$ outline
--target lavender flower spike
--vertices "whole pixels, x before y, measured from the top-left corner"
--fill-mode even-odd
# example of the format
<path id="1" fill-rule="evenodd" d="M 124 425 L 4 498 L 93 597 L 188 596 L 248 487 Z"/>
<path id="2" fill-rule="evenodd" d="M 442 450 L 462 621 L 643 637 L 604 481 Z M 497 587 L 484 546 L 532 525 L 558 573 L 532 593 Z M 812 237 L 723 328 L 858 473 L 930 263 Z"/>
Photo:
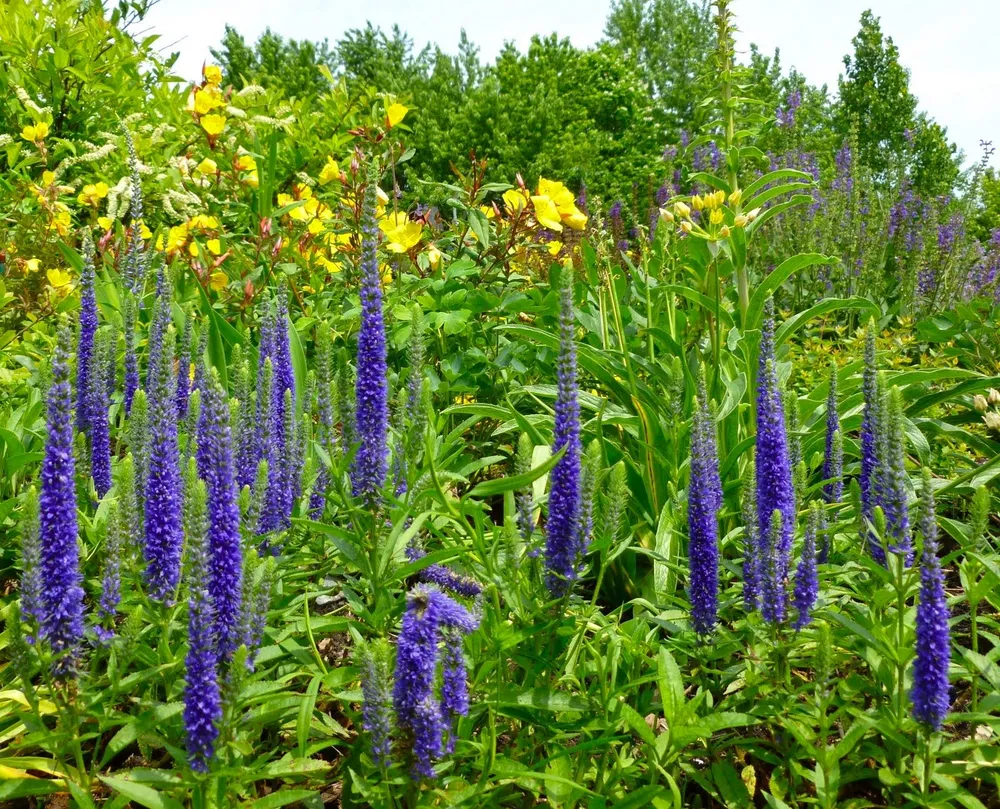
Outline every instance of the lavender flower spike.
<path id="1" fill-rule="evenodd" d="M 554 455 L 565 447 L 565 453 L 551 472 L 545 552 L 546 584 L 552 595 L 561 596 L 567 592 L 577 575 L 579 525 L 581 506 L 581 455 L 580 422 L 574 337 L 574 313 L 572 281 L 568 269 L 560 287 L 559 353 L 557 363 L 557 391 L 552 450 Z"/>
<path id="2" fill-rule="evenodd" d="M 211 599 L 208 589 L 208 564 L 206 548 L 207 514 L 207 494 L 204 482 L 199 480 L 195 483 L 190 511 L 192 528 L 189 545 L 190 596 L 188 606 L 188 651 L 185 659 L 184 722 L 186 733 L 186 743 L 191 769 L 197 772 L 207 772 L 214 753 L 222 712 L 214 634 L 214 619 Z"/>
<path id="3" fill-rule="evenodd" d="M 866 334 L 864 354 L 863 388 L 864 402 L 861 430 L 861 464 L 860 483 L 862 506 L 862 529 L 873 559 L 884 566 L 886 562 L 884 553 L 878 539 L 868 526 L 874 521 L 874 511 L 877 503 L 876 492 L 876 483 L 880 473 L 880 460 L 878 450 L 878 437 L 884 415 L 881 411 L 881 403 L 876 364 L 874 328 L 870 325 Z"/>
<path id="4" fill-rule="evenodd" d="M 914 719 L 936 730 L 941 728 L 950 706 L 950 691 L 948 675 L 950 652 L 949 612 L 946 601 L 943 574 L 938 557 L 937 528 L 930 470 L 925 469 L 923 475 L 922 502 L 920 528 L 923 535 L 923 550 L 920 574 L 921 582 L 916 618 L 916 653 L 913 666 L 913 686 L 911 694 Z"/>
<path id="5" fill-rule="evenodd" d="M 825 445 L 824 459 L 822 475 L 826 482 L 823 487 L 823 495 L 826 502 L 831 504 L 840 503 L 843 491 L 843 459 L 842 444 L 835 439 L 840 430 L 839 417 L 837 407 L 837 373 L 836 364 L 832 362 L 827 403 Z"/>
<path id="6" fill-rule="evenodd" d="M 361 323 L 358 337 L 357 370 L 355 393 L 357 431 L 360 442 L 351 470 L 352 489 L 355 497 L 361 497 L 370 504 L 375 504 L 388 474 L 388 422 L 389 418 L 385 328 L 383 316 L 381 282 L 377 252 L 378 230 L 376 220 L 377 173 L 373 163 L 368 172 L 362 214 L 361 277 Z"/>
<path id="7" fill-rule="evenodd" d="M 73 439 L 72 391 L 68 358 L 71 336 L 67 327 L 60 328 L 51 366 L 51 386 L 48 393 L 47 410 L 47 437 L 41 475 L 39 506 L 40 577 L 42 598 L 39 635 L 49 643 L 54 655 L 52 669 L 54 676 L 72 676 L 75 672 L 80 640 L 83 634 L 83 592 L 79 565 Z"/>
<path id="8" fill-rule="evenodd" d="M 360 661 L 362 672 L 361 685 L 364 702 L 362 710 L 363 727 L 370 734 L 372 758 L 377 766 L 388 766 L 391 750 L 391 712 L 392 702 L 390 690 L 390 668 L 387 649 L 383 640 L 377 643 L 363 646 L 360 651 Z"/>
<path id="9" fill-rule="evenodd" d="M 220 659 L 228 659 L 241 643 L 242 573 L 242 553 L 238 499 L 234 476 L 228 403 L 214 367 L 206 379 L 198 424 L 197 461 L 199 474 L 206 485 L 208 501 L 208 591 L 213 605 L 215 636 Z"/>
<path id="10" fill-rule="evenodd" d="M 88 231 L 84 231 L 83 243 L 84 251 L 83 267 L 80 280 L 80 308 L 79 321 L 80 327 L 77 348 L 77 402 L 76 423 L 78 431 L 89 431 L 90 423 L 87 398 L 91 390 L 89 379 L 91 371 L 91 361 L 98 324 L 98 312 L 95 287 L 94 247 Z"/>
<path id="11" fill-rule="evenodd" d="M 146 577 L 150 595 L 155 600 L 169 603 L 179 584 L 183 536 L 181 511 L 182 491 L 174 389 L 175 379 L 173 369 L 174 332 L 169 328 L 164 335 L 157 366 L 152 376 L 154 383 L 149 400 L 149 434 L 145 491 L 145 541 Z"/>
<path id="12" fill-rule="evenodd" d="M 695 632 L 702 636 L 710 634 L 716 624 L 719 568 L 718 530 L 718 512 L 722 504 L 722 492 L 716 453 L 715 424 L 708 405 L 703 377 L 699 383 L 691 440 L 690 473 L 688 505 L 691 622 Z"/>
<path id="13" fill-rule="evenodd" d="M 757 416 L 756 487 L 758 515 L 758 533 L 762 546 L 770 535 L 774 511 L 781 514 L 781 534 L 773 538 L 775 545 L 768 550 L 774 555 L 762 567 L 777 577 L 772 586 L 784 581 L 787 575 L 795 527 L 795 499 L 791 464 L 781 391 L 778 383 L 774 350 L 774 308 L 772 299 L 768 298 L 765 307 L 765 319 L 762 330 L 756 406 Z M 759 557 L 762 563 L 767 557 L 762 553 Z"/>
<path id="14" fill-rule="evenodd" d="M 91 471 L 97 495 L 102 498 L 112 487 L 111 448 L 109 416 L 109 386 L 106 378 L 113 361 L 114 348 L 112 343 L 113 335 L 109 329 L 103 329 L 98 335 L 90 362 L 91 366 L 88 376 L 89 389 L 86 398 L 90 436 L 91 460 Z"/>
<path id="15" fill-rule="evenodd" d="M 802 549 L 800 562 L 797 570 L 793 595 L 793 601 L 798 613 L 793 627 L 800 630 L 812 621 L 811 611 L 815 603 L 819 590 L 817 570 L 816 543 L 820 520 L 820 511 L 818 503 L 813 502 L 811 506 Z"/>
<path id="16" fill-rule="evenodd" d="M 905 454 L 903 424 L 903 405 L 900 390 L 894 386 L 888 395 L 888 406 L 885 411 L 886 418 L 885 431 L 885 455 L 883 462 L 884 495 L 881 503 L 886 519 L 886 533 L 891 543 L 889 549 L 894 553 L 901 554 L 907 567 L 913 564 L 913 549 L 909 521 L 907 482 L 908 478 L 905 469 Z"/>

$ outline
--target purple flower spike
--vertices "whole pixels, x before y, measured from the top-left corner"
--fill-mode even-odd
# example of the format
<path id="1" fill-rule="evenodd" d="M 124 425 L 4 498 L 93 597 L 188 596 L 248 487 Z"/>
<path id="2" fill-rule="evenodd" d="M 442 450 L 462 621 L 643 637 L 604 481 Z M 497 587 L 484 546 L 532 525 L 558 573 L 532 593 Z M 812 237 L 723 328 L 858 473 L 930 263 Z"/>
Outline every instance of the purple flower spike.
<path id="1" fill-rule="evenodd" d="M 574 335 L 574 314 L 572 278 L 564 277 L 560 289 L 559 352 L 557 363 L 557 387 L 552 450 L 554 455 L 565 447 L 565 453 L 551 471 L 545 551 L 546 585 L 554 596 L 565 595 L 578 574 L 581 497 L 581 456 L 582 452 Z"/>
<path id="2" fill-rule="evenodd" d="M 376 220 L 377 174 L 373 165 L 369 170 L 365 190 L 362 215 L 361 276 L 361 322 L 358 339 L 356 384 L 355 388 L 357 437 L 360 441 L 351 470 L 352 493 L 372 505 L 377 501 L 388 474 L 388 423 L 389 417 L 385 327 L 382 304 L 381 280 L 377 252 L 378 230 Z"/>
<path id="3" fill-rule="evenodd" d="M 80 641 L 83 634 L 83 592 L 79 565 L 73 444 L 73 399 L 68 358 L 71 336 L 69 330 L 63 326 L 60 330 L 52 360 L 51 371 L 52 380 L 47 403 L 47 437 L 41 475 L 39 506 L 40 577 L 42 598 L 40 622 L 41 637 L 47 641 L 54 655 L 52 671 L 57 678 L 75 676 Z"/>
<path id="4" fill-rule="evenodd" d="M 88 432 L 90 427 L 89 406 L 87 399 L 91 390 L 89 379 L 91 371 L 91 361 L 98 324 L 98 313 L 95 286 L 94 249 L 90 234 L 84 231 L 84 259 L 80 282 L 80 293 L 79 336 L 77 348 L 77 401 L 76 424 L 79 431 Z"/>
<path id="5" fill-rule="evenodd" d="M 722 491 L 716 451 L 715 424 L 708 405 L 703 378 L 699 383 L 695 415 L 692 429 L 688 505 L 691 620 L 694 631 L 703 636 L 711 633 L 716 623 L 717 610 L 719 565 L 718 530 L 718 512 L 722 505 Z"/>

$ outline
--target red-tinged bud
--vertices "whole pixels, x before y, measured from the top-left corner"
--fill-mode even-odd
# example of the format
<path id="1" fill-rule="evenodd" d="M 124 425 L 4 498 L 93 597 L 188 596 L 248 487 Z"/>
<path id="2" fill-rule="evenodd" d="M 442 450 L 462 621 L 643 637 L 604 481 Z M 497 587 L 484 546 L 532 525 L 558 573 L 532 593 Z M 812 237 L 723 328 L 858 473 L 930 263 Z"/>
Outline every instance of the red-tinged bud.
<path id="1" fill-rule="evenodd" d="M 283 239 L 280 235 L 275 242 L 274 246 L 272 248 L 271 254 L 272 258 L 276 258 L 280 252 L 283 245 Z"/>
<path id="2" fill-rule="evenodd" d="M 260 233 L 261 237 L 266 238 L 270 235 L 271 231 L 272 223 L 272 219 L 269 217 L 263 217 L 260 222 Z"/>

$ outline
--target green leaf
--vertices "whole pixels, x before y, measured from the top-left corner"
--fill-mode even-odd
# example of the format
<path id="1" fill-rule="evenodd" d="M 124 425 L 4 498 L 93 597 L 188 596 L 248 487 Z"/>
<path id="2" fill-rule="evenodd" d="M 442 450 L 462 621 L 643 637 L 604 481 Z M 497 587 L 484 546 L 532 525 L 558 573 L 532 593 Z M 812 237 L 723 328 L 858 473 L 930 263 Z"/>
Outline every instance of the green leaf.
<path id="1" fill-rule="evenodd" d="M 249 805 L 250 809 L 276 809 L 294 803 L 301 802 L 318 794 L 315 791 L 298 789 L 279 789 L 279 790 L 255 801 Z"/>
<path id="2" fill-rule="evenodd" d="M 313 713 L 321 680 L 320 676 L 314 676 L 309 685 L 300 705 L 297 720 L 297 738 L 300 757 L 305 759 Z"/>
<path id="3" fill-rule="evenodd" d="M 108 776 L 99 776 L 100 780 L 121 794 L 149 809 L 183 809 L 182 804 L 176 800 L 161 793 L 149 786 L 120 778 Z"/>
<path id="4" fill-rule="evenodd" d="M 783 283 L 795 273 L 809 266 L 831 264 L 838 260 L 834 257 L 830 257 L 815 253 L 796 255 L 785 260 L 779 266 L 763 279 L 761 283 L 754 292 L 749 303 L 744 331 L 759 328 L 762 321 L 763 308 L 766 300 Z"/>
<path id="5" fill-rule="evenodd" d="M 782 323 L 775 333 L 775 347 L 780 346 L 808 322 L 815 318 L 834 311 L 854 309 L 863 310 L 876 317 L 879 315 L 880 311 L 877 305 L 867 299 L 859 297 L 849 298 L 828 298 L 801 312 L 794 315 Z"/>
<path id="6" fill-rule="evenodd" d="M 516 687 L 511 686 L 504 688 L 497 694 L 495 704 L 499 706 L 510 706 L 557 712 L 571 711 L 576 712 L 589 712 L 593 707 L 589 701 L 580 696 L 564 691 L 559 691 L 544 687 L 523 690 Z"/>
<path id="7" fill-rule="evenodd" d="M 515 491 L 529 486 L 537 479 L 549 472 L 565 454 L 566 448 L 562 447 L 560 451 L 538 466 L 523 474 L 506 477 L 482 482 L 467 493 L 466 497 L 488 498 L 509 491 Z"/>

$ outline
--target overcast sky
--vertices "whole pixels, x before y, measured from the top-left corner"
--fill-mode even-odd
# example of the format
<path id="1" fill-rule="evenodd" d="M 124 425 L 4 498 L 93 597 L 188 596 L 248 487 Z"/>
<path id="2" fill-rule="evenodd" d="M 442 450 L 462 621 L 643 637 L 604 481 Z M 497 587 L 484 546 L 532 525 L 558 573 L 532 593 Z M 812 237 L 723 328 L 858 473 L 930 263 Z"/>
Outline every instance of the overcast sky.
<path id="1" fill-rule="evenodd" d="M 863 9 L 870 8 L 881 18 L 883 31 L 894 38 L 903 64 L 911 70 L 911 87 L 922 109 L 948 128 L 949 135 L 972 161 L 978 157 L 980 139 L 1000 141 L 1000 68 L 995 61 L 1000 22 L 1000 0 L 967 0 L 944 3 L 939 0 L 736 0 L 733 5 L 741 31 L 737 45 L 744 51 L 753 41 L 768 55 L 780 47 L 784 69 L 794 66 L 814 84 L 826 84 L 834 92 Z M 351 0 L 160 0 L 146 19 L 166 50 L 180 50 L 179 72 L 186 77 L 196 78 L 203 60 L 210 59 L 209 48 L 219 42 L 228 21 L 251 42 L 267 27 L 288 38 L 337 40 L 347 29 L 364 26 L 367 21 L 388 30 L 395 22 L 413 38 L 418 48 L 431 41 L 454 53 L 462 27 L 480 48 L 483 60 L 491 60 L 508 40 L 524 50 L 532 35 L 557 32 L 582 48 L 601 39 L 611 0 L 505 0 L 472 4 L 466 0 L 382 0 L 370 3 Z"/>

